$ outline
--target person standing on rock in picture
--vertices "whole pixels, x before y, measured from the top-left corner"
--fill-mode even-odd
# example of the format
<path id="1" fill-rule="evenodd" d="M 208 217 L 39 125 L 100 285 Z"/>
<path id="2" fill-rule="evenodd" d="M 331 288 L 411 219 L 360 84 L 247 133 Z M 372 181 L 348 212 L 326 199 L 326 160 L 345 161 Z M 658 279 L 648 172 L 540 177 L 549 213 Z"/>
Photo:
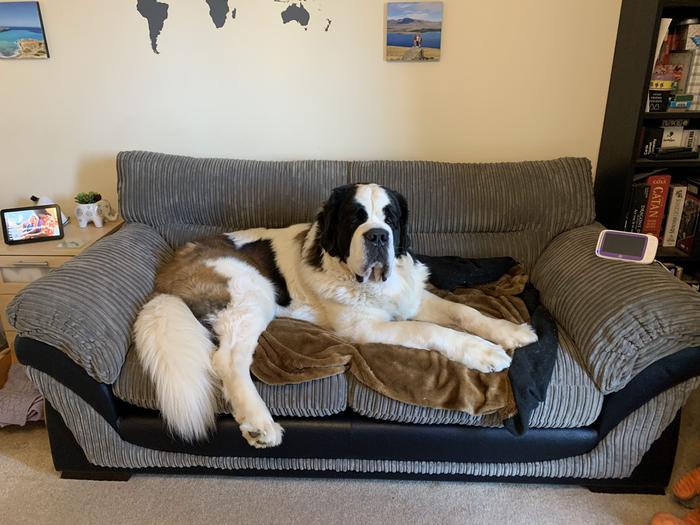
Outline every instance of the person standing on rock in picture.
<path id="1" fill-rule="evenodd" d="M 422 35 L 419 33 L 418 33 L 414 36 L 413 41 L 413 46 L 416 47 L 422 47 Z"/>

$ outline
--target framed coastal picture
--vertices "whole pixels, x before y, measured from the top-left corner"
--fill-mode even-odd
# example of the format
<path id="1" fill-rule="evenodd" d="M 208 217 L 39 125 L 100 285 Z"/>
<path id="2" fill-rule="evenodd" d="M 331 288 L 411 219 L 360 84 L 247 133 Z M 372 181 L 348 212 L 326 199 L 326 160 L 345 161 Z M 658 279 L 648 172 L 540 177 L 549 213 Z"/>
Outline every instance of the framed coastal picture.
<path id="1" fill-rule="evenodd" d="M 387 21 L 386 60 L 411 62 L 418 61 L 440 61 L 443 12 L 443 2 L 388 2 L 387 7 Z"/>
<path id="2" fill-rule="evenodd" d="M 0 59 L 34 59 L 49 58 L 49 53 L 44 31 L 40 9 L 38 2 L 0 2 Z"/>

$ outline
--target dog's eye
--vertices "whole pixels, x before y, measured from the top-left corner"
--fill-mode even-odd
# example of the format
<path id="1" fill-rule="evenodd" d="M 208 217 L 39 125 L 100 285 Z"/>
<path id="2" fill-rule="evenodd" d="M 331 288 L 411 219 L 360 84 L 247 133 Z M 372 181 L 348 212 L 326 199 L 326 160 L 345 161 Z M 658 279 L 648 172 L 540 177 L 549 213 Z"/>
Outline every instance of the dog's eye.
<path id="1" fill-rule="evenodd" d="M 385 223 L 388 225 L 393 227 L 395 224 L 395 220 L 391 217 L 386 217 L 385 219 Z"/>

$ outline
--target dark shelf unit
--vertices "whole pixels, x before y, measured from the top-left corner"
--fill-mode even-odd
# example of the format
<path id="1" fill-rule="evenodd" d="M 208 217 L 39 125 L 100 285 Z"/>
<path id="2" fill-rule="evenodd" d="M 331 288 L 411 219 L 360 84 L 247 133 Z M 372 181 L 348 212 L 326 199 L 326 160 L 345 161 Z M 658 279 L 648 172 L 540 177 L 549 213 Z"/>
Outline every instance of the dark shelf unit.
<path id="1" fill-rule="evenodd" d="M 659 247 L 656 259 L 662 262 L 671 262 L 676 263 L 681 261 L 686 263 L 695 264 L 700 263 L 700 256 L 689 256 L 677 248 L 669 247 Z"/>
<path id="2" fill-rule="evenodd" d="M 700 111 L 668 111 L 664 112 L 648 112 L 644 113 L 644 120 L 650 121 L 651 120 L 679 119 L 697 120 L 700 119 Z"/>
<path id="3" fill-rule="evenodd" d="M 637 159 L 634 164 L 634 168 L 640 168 L 645 171 L 650 170 L 672 168 L 692 168 L 700 171 L 700 158 L 696 159 L 665 160 Z"/>
<path id="4" fill-rule="evenodd" d="M 700 159 L 656 160 L 639 158 L 639 142 L 643 125 L 666 119 L 679 119 L 696 120 L 700 130 L 700 111 L 646 112 L 647 90 L 653 69 L 656 42 L 662 17 L 679 18 L 700 17 L 700 0 L 623 0 L 622 4 L 597 167 L 595 183 L 596 212 L 597 220 L 609 228 L 622 229 L 631 194 L 631 187 L 635 174 L 660 169 L 668 169 L 674 180 L 682 180 L 685 175 L 700 175 Z M 700 256 L 689 256 L 675 249 L 660 248 L 658 260 L 689 266 L 692 270 L 700 269 Z"/>

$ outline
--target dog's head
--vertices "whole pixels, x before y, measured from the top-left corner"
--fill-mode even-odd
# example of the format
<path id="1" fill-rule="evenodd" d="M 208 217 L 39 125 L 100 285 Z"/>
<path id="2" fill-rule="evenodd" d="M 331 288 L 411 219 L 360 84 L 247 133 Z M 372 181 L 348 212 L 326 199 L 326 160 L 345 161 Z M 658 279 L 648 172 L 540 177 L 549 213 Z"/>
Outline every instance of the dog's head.
<path id="1" fill-rule="evenodd" d="M 406 254 L 409 247 L 409 240 L 407 228 L 408 210 L 405 198 L 397 192 L 376 184 L 352 184 L 335 188 L 317 218 L 317 242 L 325 252 L 347 266 L 359 282 L 373 280 L 378 282 L 386 280 L 393 270 L 396 258 Z"/>

